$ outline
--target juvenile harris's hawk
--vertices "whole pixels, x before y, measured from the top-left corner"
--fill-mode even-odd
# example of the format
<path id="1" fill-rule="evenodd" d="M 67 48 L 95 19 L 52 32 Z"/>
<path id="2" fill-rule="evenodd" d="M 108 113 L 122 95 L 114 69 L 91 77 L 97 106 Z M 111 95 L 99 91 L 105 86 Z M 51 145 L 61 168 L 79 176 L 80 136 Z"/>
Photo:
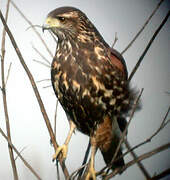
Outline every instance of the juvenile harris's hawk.
<path id="1" fill-rule="evenodd" d="M 52 85 L 56 95 L 67 115 L 70 125 L 70 131 L 64 145 L 59 147 L 54 157 L 56 158 L 61 151 L 64 159 L 66 158 L 68 145 L 75 128 L 90 137 L 92 150 L 88 173 L 86 179 L 95 179 L 94 161 L 95 151 L 99 148 L 106 164 L 110 164 L 120 139 L 121 132 L 124 130 L 126 122 L 125 118 L 131 108 L 135 96 L 133 92 L 129 87 L 127 71 L 125 62 L 120 53 L 110 47 L 104 40 L 98 31 L 83 12 L 73 7 L 62 7 L 56 9 L 49 13 L 43 26 L 43 30 L 47 29 L 52 31 L 58 39 L 58 42 L 55 55 L 51 67 L 51 77 Z M 112 164 L 112 169 L 123 166 L 124 162 L 123 157 Z M 121 149 L 120 149 L 117 156 L 118 157 L 122 154 Z"/>

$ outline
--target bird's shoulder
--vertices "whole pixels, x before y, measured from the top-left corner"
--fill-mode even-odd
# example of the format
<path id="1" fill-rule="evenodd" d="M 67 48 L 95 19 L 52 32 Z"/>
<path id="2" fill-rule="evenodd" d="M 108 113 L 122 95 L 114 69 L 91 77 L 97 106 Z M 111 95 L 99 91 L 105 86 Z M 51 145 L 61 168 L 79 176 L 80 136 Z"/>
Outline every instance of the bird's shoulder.
<path id="1" fill-rule="evenodd" d="M 109 48 L 109 57 L 112 64 L 119 70 L 126 80 L 127 80 L 128 76 L 128 73 L 126 64 L 125 60 L 121 54 L 122 53 L 120 53 L 116 50 L 112 48 Z"/>

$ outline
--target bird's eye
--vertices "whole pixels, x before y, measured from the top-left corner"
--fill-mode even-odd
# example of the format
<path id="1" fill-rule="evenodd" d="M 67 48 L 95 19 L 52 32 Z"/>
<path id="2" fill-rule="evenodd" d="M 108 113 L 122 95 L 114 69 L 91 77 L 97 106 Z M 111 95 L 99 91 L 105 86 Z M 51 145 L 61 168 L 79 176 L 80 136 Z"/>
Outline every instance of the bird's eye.
<path id="1" fill-rule="evenodd" d="M 66 21 L 65 20 L 65 18 L 60 16 L 59 16 L 56 18 L 62 22 Z"/>

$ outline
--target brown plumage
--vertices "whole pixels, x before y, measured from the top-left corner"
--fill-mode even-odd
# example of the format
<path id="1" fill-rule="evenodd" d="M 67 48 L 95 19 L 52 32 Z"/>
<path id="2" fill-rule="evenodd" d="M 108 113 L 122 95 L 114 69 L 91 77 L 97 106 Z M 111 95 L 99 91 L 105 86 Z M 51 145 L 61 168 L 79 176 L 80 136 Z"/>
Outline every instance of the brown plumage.
<path id="1" fill-rule="evenodd" d="M 114 154 L 116 148 L 119 142 L 120 134 L 124 129 L 126 122 L 124 117 L 128 114 L 134 99 L 134 94 L 129 87 L 127 79 L 128 76 L 125 62 L 120 53 L 115 50 L 110 48 L 108 44 L 104 40 L 93 24 L 92 24 L 84 13 L 77 9 L 72 7 L 62 7 L 54 10 L 47 15 L 46 23 L 43 28 L 51 30 L 58 38 L 58 42 L 55 55 L 51 67 L 51 77 L 52 85 L 56 95 L 67 115 L 69 120 L 72 121 L 76 128 L 83 133 L 91 137 L 91 143 L 94 148 L 93 155 L 94 156 L 96 149 L 100 148 L 106 164 L 109 164 Z M 124 161 L 123 158 L 116 162 L 112 166 L 113 169 L 120 166 L 124 165 Z M 70 139 L 70 135 L 65 144 L 67 145 Z M 117 155 L 121 155 L 121 149 Z M 91 166 L 94 167 L 93 162 Z"/>

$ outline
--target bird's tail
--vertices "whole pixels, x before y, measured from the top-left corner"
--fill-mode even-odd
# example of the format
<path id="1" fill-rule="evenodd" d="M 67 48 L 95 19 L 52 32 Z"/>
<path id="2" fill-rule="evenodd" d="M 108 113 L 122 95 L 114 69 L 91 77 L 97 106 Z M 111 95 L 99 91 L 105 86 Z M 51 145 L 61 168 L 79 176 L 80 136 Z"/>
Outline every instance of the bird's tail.
<path id="1" fill-rule="evenodd" d="M 113 158 L 116 151 L 117 147 L 119 143 L 119 139 L 118 137 L 114 137 L 111 142 L 109 148 L 106 150 L 102 150 L 104 149 L 100 148 L 102 154 L 105 162 L 107 164 L 105 165 L 110 165 L 111 162 Z M 124 161 L 123 157 L 114 162 L 111 166 L 112 170 L 114 170 L 116 168 L 122 167 L 124 165 Z M 122 154 L 122 152 L 120 148 L 117 154 L 116 158 L 120 157 Z"/>
<path id="2" fill-rule="evenodd" d="M 110 165 L 111 162 L 113 158 L 119 143 L 121 136 L 121 135 L 124 130 L 126 126 L 126 120 L 123 118 L 116 118 L 113 124 L 112 125 L 112 130 L 111 128 L 112 134 L 112 136 L 106 140 L 105 141 L 103 145 L 103 146 L 100 147 L 101 152 L 103 156 L 104 160 L 106 164 L 106 165 Z M 122 158 L 118 158 L 122 155 L 122 149 L 120 148 L 117 154 L 116 159 L 118 159 L 119 160 L 115 161 L 114 162 L 111 166 L 111 167 L 114 171 L 115 168 L 122 167 L 124 164 L 124 160 L 122 156 Z"/>

